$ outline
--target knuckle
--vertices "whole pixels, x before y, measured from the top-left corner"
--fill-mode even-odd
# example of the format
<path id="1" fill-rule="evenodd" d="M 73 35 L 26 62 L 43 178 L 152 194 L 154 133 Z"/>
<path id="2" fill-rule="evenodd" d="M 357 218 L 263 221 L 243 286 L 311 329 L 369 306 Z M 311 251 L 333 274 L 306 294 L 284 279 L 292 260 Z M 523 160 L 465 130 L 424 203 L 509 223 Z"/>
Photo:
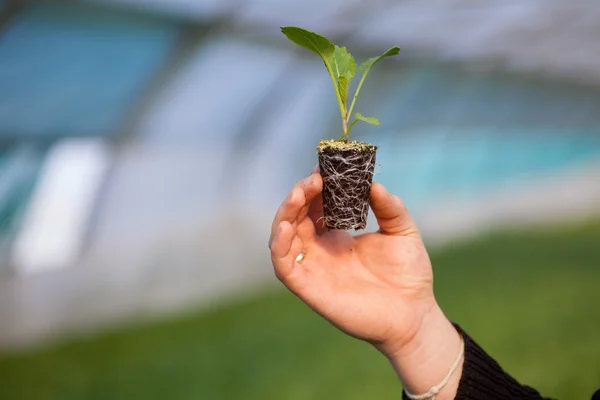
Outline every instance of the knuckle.
<path id="1" fill-rule="evenodd" d="M 393 197 L 396 207 L 404 210 L 406 207 L 404 202 L 399 196 L 395 195 L 393 195 Z"/>
<path id="2" fill-rule="evenodd" d="M 276 268 L 274 268 L 274 274 L 277 279 L 282 283 L 286 283 L 283 281 L 285 280 L 283 274 Z"/>

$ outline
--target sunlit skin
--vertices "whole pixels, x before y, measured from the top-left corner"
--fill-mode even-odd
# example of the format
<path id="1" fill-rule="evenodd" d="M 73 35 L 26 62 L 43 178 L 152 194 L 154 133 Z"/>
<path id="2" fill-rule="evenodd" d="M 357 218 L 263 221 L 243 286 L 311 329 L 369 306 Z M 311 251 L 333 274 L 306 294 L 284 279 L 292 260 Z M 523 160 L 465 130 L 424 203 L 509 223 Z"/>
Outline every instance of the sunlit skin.
<path id="1" fill-rule="evenodd" d="M 317 170 L 294 186 L 278 210 L 274 219 L 269 244 L 275 274 L 284 285 L 316 312 L 347 334 L 370 343 L 389 359 L 406 389 L 413 393 L 424 393 L 443 380 L 460 351 L 462 345 L 458 333 L 442 312 L 435 299 L 433 291 L 433 274 L 430 259 L 417 228 L 400 198 L 391 194 L 380 183 L 374 183 L 371 190 L 370 201 L 380 229 L 376 232 L 354 236 L 344 231 L 328 231 L 323 224 L 322 197 L 322 179 Z M 455 398 L 462 369 L 462 362 L 448 384 L 437 396 L 438 400 Z M 307 252 L 300 264 L 296 259 L 303 249 Z"/>

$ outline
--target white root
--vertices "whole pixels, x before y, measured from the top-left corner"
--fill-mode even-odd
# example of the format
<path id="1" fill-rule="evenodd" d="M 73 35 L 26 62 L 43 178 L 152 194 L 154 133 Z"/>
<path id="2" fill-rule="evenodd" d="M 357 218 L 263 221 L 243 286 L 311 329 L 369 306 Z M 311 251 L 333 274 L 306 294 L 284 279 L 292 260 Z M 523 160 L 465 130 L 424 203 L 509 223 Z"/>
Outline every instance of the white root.
<path id="1" fill-rule="evenodd" d="M 365 229 L 369 207 L 369 197 L 374 173 L 375 157 L 375 152 L 357 152 L 353 155 L 350 151 L 336 154 L 321 153 L 319 158 L 320 168 L 323 180 L 324 215 L 326 226 L 330 229 L 340 229 L 344 230 L 355 229 Z"/>

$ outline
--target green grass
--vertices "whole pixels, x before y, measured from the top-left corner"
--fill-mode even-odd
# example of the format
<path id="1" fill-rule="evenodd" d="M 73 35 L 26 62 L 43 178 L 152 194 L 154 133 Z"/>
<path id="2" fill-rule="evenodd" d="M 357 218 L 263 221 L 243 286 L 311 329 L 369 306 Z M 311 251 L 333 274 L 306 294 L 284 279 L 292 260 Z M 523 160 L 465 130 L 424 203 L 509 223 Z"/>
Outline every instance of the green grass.
<path id="1" fill-rule="evenodd" d="M 323 321 L 292 296 L 275 287 L 271 292 L 232 302 L 212 311 L 192 313 L 157 323 L 133 327 L 24 354 L 0 357 L 0 400 L 74 399 L 258 399 L 262 400 L 331 399 L 399 399 L 401 386 L 385 360 L 367 345 L 346 337 Z M 433 254 L 438 299 L 449 316 L 460 324 L 509 371 L 521 381 L 542 390 L 545 395 L 566 399 L 589 398 L 600 385 L 600 224 L 564 231 L 495 235 Z"/>

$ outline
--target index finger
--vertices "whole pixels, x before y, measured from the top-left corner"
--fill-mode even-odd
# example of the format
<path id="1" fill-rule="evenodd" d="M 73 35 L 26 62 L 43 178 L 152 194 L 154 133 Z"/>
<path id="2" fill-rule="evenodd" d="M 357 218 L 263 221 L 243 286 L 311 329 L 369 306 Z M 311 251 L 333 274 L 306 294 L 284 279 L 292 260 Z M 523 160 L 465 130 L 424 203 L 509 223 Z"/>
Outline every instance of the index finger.
<path id="1" fill-rule="evenodd" d="M 311 174 L 309 177 L 299 182 L 293 187 L 288 196 L 284 201 L 278 210 L 273 221 L 271 231 L 271 236 L 269 240 L 269 247 L 271 244 L 276 230 L 282 221 L 286 221 L 295 225 L 300 217 L 305 217 L 308 211 L 308 207 L 321 190 L 321 180 L 315 174 Z"/>
<path id="2" fill-rule="evenodd" d="M 329 231 L 325 224 L 323 206 L 322 192 L 320 192 L 311 203 L 309 207 L 308 214 L 314 225 L 316 233 L 321 234 Z M 320 167 L 318 162 L 314 168 L 311 173 L 320 175 Z"/>

